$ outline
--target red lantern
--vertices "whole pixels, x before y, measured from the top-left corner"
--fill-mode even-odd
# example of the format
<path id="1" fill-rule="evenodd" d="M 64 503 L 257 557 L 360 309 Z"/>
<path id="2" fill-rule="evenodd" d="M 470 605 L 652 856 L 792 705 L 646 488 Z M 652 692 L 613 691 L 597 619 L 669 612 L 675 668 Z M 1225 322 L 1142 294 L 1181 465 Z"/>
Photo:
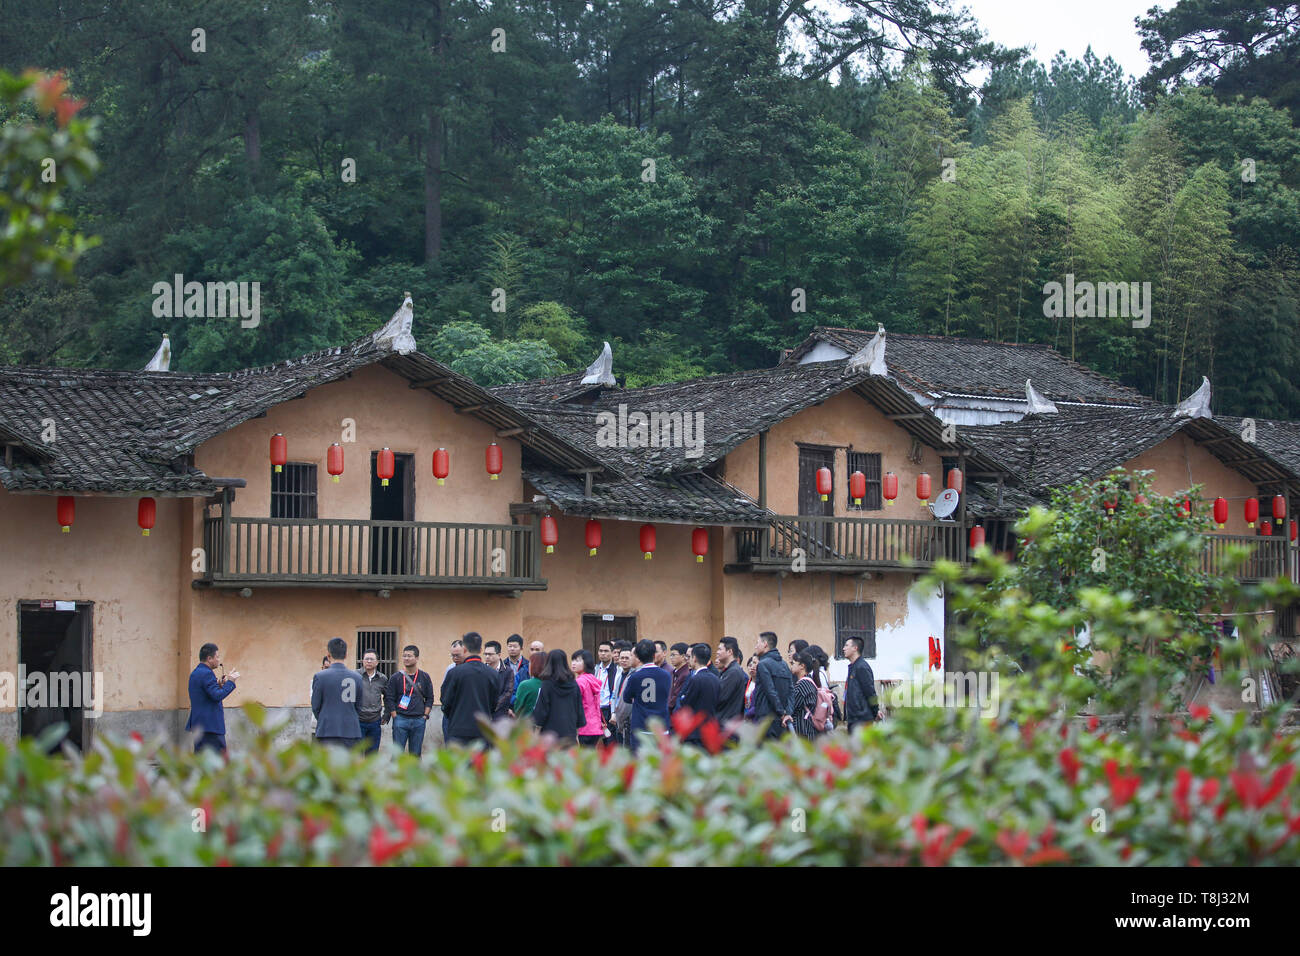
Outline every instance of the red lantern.
<path id="1" fill-rule="evenodd" d="M 1229 510 L 1227 500 L 1221 496 L 1215 499 L 1213 507 L 1213 516 L 1218 528 L 1223 528 L 1228 518 Z"/>
<path id="2" fill-rule="evenodd" d="M 554 547 L 558 540 L 558 526 L 556 521 L 552 516 L 548 515 L 542 518 L 540 526 L 541 538 L 542 543 L 546 546 L 546 553 L 553 553 Z"/>
<path id="3" fill-rule="evenodd" d="M 138 523 L 142 530 L 142 536 L 149 536 L 151 530 L 156 524 L 156 500 L 151 497 L 142 497 L 138 503 Z"/>
<path id="4" fill-rule="evenodd" d="M 656 546 L 656 530 L 654 524 L 645 524 L 640 527 L 639 538 L 640 548 L 643 553 L 646 560 L 651 559 Z"/>
<path id="5" fill-rule="evenodd" d="M 986 532 L 983 526 L 976 525 L 971 528 L 969 538 L 969 548 L 973 550 L 984 545 L 986 540 Z"/>
<path id="6" fill-rule="evenodd" d="M 954 467 L 947 472 L 947 488 L 962 492 L 963 486 L 963 472 L 958 468 Z"/>
<path id="7" fill-rule="evenodd" d="M 1105 500 L 1103 503 L 1108 516 L 1113 515 L 1118 506 L 1118 499 L 1113 499 L 1111 500 Z"/>
<path id="8" fill-rule="evenodd" d="M 1245 502 L 1244 509 L 1245 518 L 1250 528 L 1254 528 L 1259 516 L 1259 504 L 1257 499 L 1253 497 L 1248 497 Z"/>
<path id="9" fill-rule="evenodd" d="M 1261 531 L 1263 536 L 1271 536 L 1273 532 L 1272 528 L 1272 524 L 1268 519 L 1264 519 L 1261 523 Z"/>
<path id="10" fill-rule="evenodd" d="M 449 473 L 449 456 L 446 449 L 440 447 L 433 453 L 432 466 L 432 471 L 438 485 L 442 486 Z"/>
<path id="11" fill-rule="evenodd" d="M 832 474 L 829 468 L 825 467 L 820 467 L 816 473 L 816 484 L 818 492 L 823 502 L 827 501 L 829 496 L 832 492 L 833 486 L 833 481 Z"/>
<path id="12" fill-rule="evenodd" d="M 1148 500 L 1144 494 L 1138 493 L 1134 498 L 1135 505 L 1141 506 L 1145 506 L 1148 502 Z"/>
<path id="13" fill-rule="evenodd" d="M 697 563 L 702 563 L 708 551 L 708 533 L 706 529 L 702 527 L 696 527 L 692 533 L 692 550 L 696 558 Z"/>
<path id="14" fill-rule="evenodd" d="M 926 503 L 930 497 L 931 491 L 931 477 L 926 473 L 922 473 L 917 476 L 916 485 L 916 492 L 918 499 Z"/>
<path id="15" fill-rule="evenodd" d="M 850 477 L 850 494 L 853 499 L 856 506 L 860 506 L 866 493 L 866 479 L 865 474 L 860 471 L 854 471 Z"/>
<path id="16" fill-rule="evenodd" d="M 884 477 L 882 483 L 882 494 L 887 506 L 891 506 L 898 495 L 899 486 L 897 476 L 892 472 L 887 472 Z"/>
<path id="17" fill-rule="evenodd" d="M 497 443 L 493 442 L 486 448 L 486 468 L 491 480 L 498 480 L 503 467 L 503 460 L 502 449 Z"/>
<path id="18" fill-rule="evenodd" d="M 1279 494 L 1274 496 L 1272 503 L 1272 511 L 1274 519 L 1280 523 L 1285 518 L 1286 512 L 1286 500 L 1284 496 Z"/>
<path id="19" fill-rule="evenodd" d="M 276 473 L 281 473 L 283 465 L 287 462 L 287 441 L 282 433 L 277 433 L 270 439 L 270 459 Z"/>
<path id="20" fill-rule="evenodd" d="M 60 496 L 57 498 L 56 509 L 57 520 L 63 533 L 69 532 L 74 520 L 75 512 L 75 501 L 73 497 L 69 496 Z"/>
<path id="21" fill-rule="evenodd" d="M 1192 511 L 1192 505 L 1189 499 L 1185 499 L 1183 503 L 1180 506 L 1184 517 L 1190 518 Z"/>
<path id="22" fill-rule="evenodd" d="M 1298 528 L 1296 519 L 1292 519 L 1289 524 L 1289 537 L 1290 541 L 1295 542 L 1297 539 Z"/>
<path id="23" fill-rule="evenodd" d="M 339 476 L 344 472 L 344 452 L 340 444 L 336 442 L 331 444 L 327 451 L 327 471 L 331 476 L 334 483 L 339 482 Z"/>
<path id="24" fill-rule="evenodd" d="M 395 457 L 392 451 L 385 447 L 378 453 L 376 464 L 376 472 L 381 481 L 382 487 L 387 487 L 395 472 Z"/>
<path id="25" fill-rule="evenodd" d="M 600 522 L 594 519 L 590 519 L 586 522 L 585 529 L 585 543 L 589 550 L 589 556 L 595 556 L 602 540 L 602 527 Z"/>

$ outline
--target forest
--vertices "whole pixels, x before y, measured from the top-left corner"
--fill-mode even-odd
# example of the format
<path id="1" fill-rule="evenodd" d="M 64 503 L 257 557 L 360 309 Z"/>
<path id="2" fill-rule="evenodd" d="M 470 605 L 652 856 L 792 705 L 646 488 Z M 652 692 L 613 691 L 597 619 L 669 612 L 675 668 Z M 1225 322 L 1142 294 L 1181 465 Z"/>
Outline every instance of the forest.
<path id="1" fill-rule="evenodd" d="M 346 341 L 381 325 L 410 291 L 419 348 L 486 385 L 579 370 L 610 340 L 619 377 L 629 386 L 770 365 L 818 324 L 1047 344 L 1166 403 L 1179 400 L 1210 376 L 1216 412 L 1267 418 L 1300 418 L 1300 13 L 1294 3 L 1183 0 L 1134 23 L 1154 67 L 1131 78 L 1102 50 L 1043 62 L 990 41 L 972 14 L 943 0 L 577 0 L 276 0 L 0 0 L 0 70 L 62 72 L 92 139 L 99 170 L 63 194 L 64 212 L 95 244 L 79 253 L 72 276 L 38 274 L 0 290 L 0 362 L 139 369 L 168 332 L 176 370 L 224 370 L 263 364 Z M 228 317 L 159 318 L 153 288 L 179 274 L 187 281 L 259 282 L 262 321 L 251 329 Z M 1087 309 L 1045 309 L 1045 285 L 1077 282 L 1151 284 L 1149 325 Z M 6 125 L 26 121 L 24 104 L 0 106 Z"/>

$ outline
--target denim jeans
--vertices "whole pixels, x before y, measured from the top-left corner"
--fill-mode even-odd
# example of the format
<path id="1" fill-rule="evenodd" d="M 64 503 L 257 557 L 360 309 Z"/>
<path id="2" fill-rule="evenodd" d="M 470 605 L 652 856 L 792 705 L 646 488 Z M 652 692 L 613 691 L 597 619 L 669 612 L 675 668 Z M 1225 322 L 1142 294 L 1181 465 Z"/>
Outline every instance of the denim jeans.
<path id="1" fill-rule="evenodd" d="M 405 751 L 409 740 L 409 752 L 417 757 L 421 757 L 426 721 L 422 716 L 416 717 L 393 715 L 393 741 L 399 751 Z"/>
<path id="2" fill-rule="evenodd" d="M 381 724 L 380 720 L 376 720 L 371 722 L 362 721 L 360 724 L 364 746 L 364 752 L 368 754 L 378 751 L 382 737 Z"/>
<path id="3" fill-rule="evenodd" d="M 227 748 L 224 734 L 206 733 L 205 731 L 196 743 L 194 752 L 197 753 L 203 749 L 209 749 L 222 754 L 226 753 Z"/>

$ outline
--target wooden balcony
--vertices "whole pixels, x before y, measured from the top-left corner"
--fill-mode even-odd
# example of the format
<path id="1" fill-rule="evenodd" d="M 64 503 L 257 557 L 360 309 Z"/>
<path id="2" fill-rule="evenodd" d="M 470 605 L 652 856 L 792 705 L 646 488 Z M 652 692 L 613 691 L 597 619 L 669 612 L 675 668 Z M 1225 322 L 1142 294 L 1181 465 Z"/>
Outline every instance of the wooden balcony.
<path id="1" fill-rule="evenodd" d="M 1205 534 L 1206 546 L 1202 560 L 1202 570 L 1208 573 L 1232 573 L 1240 580 L 1250 582 L 1286 577 L 1300 584 L 1300 571 L 1297 567 L 1296 551 L 1283 536 L 1269 536 L 1218 534 Z M 1243 546 L 1254 549 L 1248 559 L 1239 567 L 1230 566 L 1227 557 L 1228 548 Z"/>
<path id="2" fill-rule="evenodd" d="M 380 590 L 416 588 L 467 589 L 506 591 L 545 589 L 547 581 L 540 577 L 540 539 L 533 525 L 384 521 L 341 519 L 294 519 L 214 516 L 204 517 L 204 544 L 208 558 L 208 572 L 196 583 L 221 589 L 256 586 L 351 587 Z"/>
<path id="3" fill-rule="evenodd" d="M 808 571 L 837 571 L 894 570 L 931 567 L 940 559 L 967 563 L 967 527 L 953 521 L 811 516 L 779 516 L 768 528 L 736 530 L 736 560 L 730 571 L 790 571 L 796 557 L 796 550 L 801 551 Z"/>

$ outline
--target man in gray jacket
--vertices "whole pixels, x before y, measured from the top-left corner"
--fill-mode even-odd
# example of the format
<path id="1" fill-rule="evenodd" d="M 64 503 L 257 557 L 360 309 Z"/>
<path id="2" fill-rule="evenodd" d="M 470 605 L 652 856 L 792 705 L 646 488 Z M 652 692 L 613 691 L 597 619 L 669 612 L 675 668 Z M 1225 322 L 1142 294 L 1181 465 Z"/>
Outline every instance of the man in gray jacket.
<path id="1" fill-rule="evenodd" d="M 360 721 L 363 693 L 363 677 L 357 671 L 349 669 L 344 662 L 347 655 L 347 644 L 342 638 L 334 637 L 326 644 L 332 666 L 317 673 L 312 686 L 312 710 L 317 720 L 316 737 L 321 743 L 347 747 L 355 745 L 362 737 Z"/>
<path id="2" fill-rule="evenodd" d="M 366 741 L 365 752 L 370 753 L 376 752 L 380 745 L 385 708 L 384 697 L 387 688 L 388 678 L 377 666 L 378 659 L 376 651 L 367 649 L 362 658 L 363 669 L 361 673 L 361 705 L 359 714 L 362 736 Z"/>

